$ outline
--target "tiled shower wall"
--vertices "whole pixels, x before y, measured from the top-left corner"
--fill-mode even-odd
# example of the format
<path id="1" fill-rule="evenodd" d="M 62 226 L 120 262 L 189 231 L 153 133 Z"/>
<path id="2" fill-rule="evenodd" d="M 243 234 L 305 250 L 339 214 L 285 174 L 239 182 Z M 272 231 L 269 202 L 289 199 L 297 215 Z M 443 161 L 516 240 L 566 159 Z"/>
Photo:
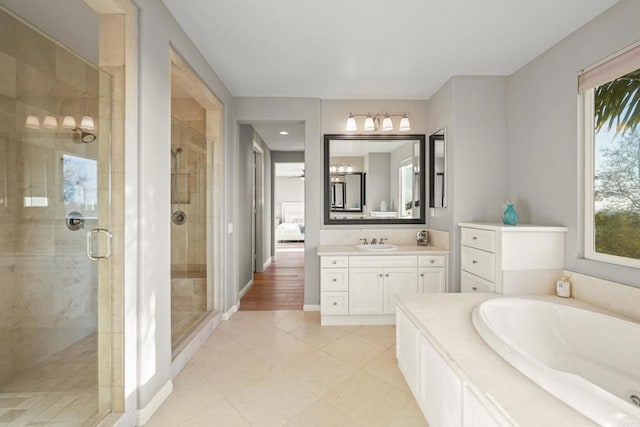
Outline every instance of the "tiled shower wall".
<path id="1" fill-rule="evenodd" d="M 83 115 L 90 115 L 97 119 L 99 71 L 0 9 L 0 384 L 29 366 L 95 331 L 97 326 L 97 265 L 86 256 L 86 230 L 97 226 L 95 219 L 88 219 L 83 230 L 71 231 L 66 228 L 64 218 L 70 210 L 79 210 L 89 218 L 97 216 L 96 206 L 79 206 L 63 201 L 63 179 L 62 154 L 91 159 L 98 159 L 97 144 L 84 144 L 78 141 L 78 135 L 61 128 L 62 116 L 73 115 L 78 123 Z M 58 126 L 54 129 L 29 129 L 24 127 L 27 115 L 35 115 L 42 124 L 46 116 L 57 117 Z"/>

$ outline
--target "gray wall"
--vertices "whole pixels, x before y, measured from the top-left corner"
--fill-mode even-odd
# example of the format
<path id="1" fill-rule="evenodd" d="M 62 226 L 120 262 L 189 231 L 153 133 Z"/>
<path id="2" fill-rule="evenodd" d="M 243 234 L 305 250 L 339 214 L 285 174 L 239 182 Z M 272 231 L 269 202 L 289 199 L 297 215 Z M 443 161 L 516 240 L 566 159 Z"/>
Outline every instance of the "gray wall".
<path id="1" fill-rule="evenodd" d="M 507 98 L 507 77 L 469 77 L 454 77 L 442 87 L 429 103 L 429 134 L 446 127 L 447 160 L 448 208 L 436 209 L 435 217 L 430 217 L 430 228 L 448 231 L 450 235 L 449 284 L 450 290 L 455 292 L 460 289 L 460 242 L 458 222 L 465 221 L 501 222 L 502 207 L 507 197 Z"/>
<path id="2" fill-rule="evenodd" d="M 509 79 L 509 191 L 523 222 L 566 225 L 568 229 L 565 252 L 565 268 L 583 273 L 640 287 L 640 276 L 637 270 L 583 259 L 583 201 L 582 152 L 578 129 L 582 127 L 577 104 L 577 75 L 580 70 L 640 39 L 640 2 L 636 0 L 622 0 L 515 73 Z"/>
<path id="3" fill-rule="evenodd" d="M 225 184 L 224 223 L 230 222 L 235 215 L 233 194 L 229 184 L 236 179 L 235 169 L 226 166 L 232 164 L 233 159 L 232 140 L 229 136 L 232 126 L 230 121 L 231 95 L 224 85 L 174 19 L 162 2 L 151 0 L 135 0 L 139 10 L 138 47 L 139 89 L 139 142 L 138 185 L 139 197 L 138 214 L 139 226 L 138 241 L 139 245 L 138 264 L 138 350 L 139 370 L 138 407 L 143 408 L 170 379 L 171 353 L 170 236 L 170 171 L 171 167 L 170 144 L 170 71 L 169 50 L 172 45 L 225 106 Z M 227 239 L 226 230 L 215 230 L 225 240 L 221 263 L 224 268 L 222 286 L 231 287 L 235 282 L 236 248 L 232 239 Z M 237 298 L 237 288 L 223 289 L 222 310 L 230 307 L 229 300 Z"/>
<path id="4" fill-rule="evenodd" d="M 243 124 L 239 126 L 238 140 L 239 144 L 239 161 L 240 166 L 237 171 L 237 182 L 241 190 L 238 197 L 238 214 L 236 218 L 238 241 L 238 263 L 239 267 L 237 289 L 241 290 L 252 280 L 254 271 L 263 271 L 261 266 L 269 259 L 271 252 L 271 219 L 272 215 L 271 154 L 269 149 L 251 125 Z M 252 227 L 253 217 L 252 213 L 253 199 L 252 189 L 254 154 L 253 145 L 254 141 L 262 149 L 263 173 L 263 197 L 264 203 L 262 207 L 263 214 L 256 228 L 256 270 L 252 262 Z"/>
<path id="5" fill-rule="evenodd" d="M 392 211 L 392 204 L 390 186 L 390 153 L 369 153 L 365 158 L 365 169 L 367 173 L 366 183 L 367 211 L 381 211 L 381 201 L 386 201 L 387 205 L 387 211 Z"/>

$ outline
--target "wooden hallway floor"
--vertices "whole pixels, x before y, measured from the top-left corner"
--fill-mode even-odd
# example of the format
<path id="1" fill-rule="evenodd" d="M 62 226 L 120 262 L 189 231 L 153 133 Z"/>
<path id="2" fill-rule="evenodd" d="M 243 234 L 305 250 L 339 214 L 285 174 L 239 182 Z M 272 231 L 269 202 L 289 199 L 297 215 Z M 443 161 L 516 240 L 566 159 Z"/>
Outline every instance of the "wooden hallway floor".
<path id="1" fill-rule="evenodd" d="M 253 285 L 246 294 L 241 298 L 240 311 L 285 310 L 302 310 L 304 293 L 304 250 L 301 244 L 290 244 L 276 249 L 275 261 L 262 273 L 254 273 L 254 280 Z"/>

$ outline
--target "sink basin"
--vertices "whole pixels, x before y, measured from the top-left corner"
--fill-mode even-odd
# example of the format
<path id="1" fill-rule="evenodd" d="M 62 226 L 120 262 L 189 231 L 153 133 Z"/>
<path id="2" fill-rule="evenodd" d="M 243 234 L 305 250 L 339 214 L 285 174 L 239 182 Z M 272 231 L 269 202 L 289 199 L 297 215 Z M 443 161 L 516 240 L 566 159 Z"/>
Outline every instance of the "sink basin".
<path id="1" fill-rule="evenodd" d="M 368 245 L 358 244 L 360 245 L 356 245 L 356 248 L 361 250 L 370 251 L 380 252 L 391 251 L 398 249 L 398 246 L 391 244 L 374 244 Z"/>

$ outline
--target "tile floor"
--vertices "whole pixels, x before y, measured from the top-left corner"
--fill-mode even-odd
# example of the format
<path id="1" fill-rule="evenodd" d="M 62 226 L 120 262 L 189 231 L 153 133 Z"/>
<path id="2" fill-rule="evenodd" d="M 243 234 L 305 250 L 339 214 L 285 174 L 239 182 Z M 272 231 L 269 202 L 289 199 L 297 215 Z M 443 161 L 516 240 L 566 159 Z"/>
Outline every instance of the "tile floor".
<path id="1" fill-rule="evenodd" d="M 175 379 L 173 392 L 147 425 L 152 427 L 169 426 L 400 426 L 427 426 L 425 421 L 398 368 L 395 356 L 395 328 L 391 326 L 320 326 L 319 312 L 285 311 L 237 312 L 215 331 Z"/>
<path id="2" fill-rule="evenodd" d="M 26 371 L 19 374 L 6 383 L 0 385 L 0 426 L 63 426 L 67 427 L 89 425 L 94 425 L 97 418 L 97 374 L 97 334 L 91 334 L 59 352 L 36 364 Z"/>

